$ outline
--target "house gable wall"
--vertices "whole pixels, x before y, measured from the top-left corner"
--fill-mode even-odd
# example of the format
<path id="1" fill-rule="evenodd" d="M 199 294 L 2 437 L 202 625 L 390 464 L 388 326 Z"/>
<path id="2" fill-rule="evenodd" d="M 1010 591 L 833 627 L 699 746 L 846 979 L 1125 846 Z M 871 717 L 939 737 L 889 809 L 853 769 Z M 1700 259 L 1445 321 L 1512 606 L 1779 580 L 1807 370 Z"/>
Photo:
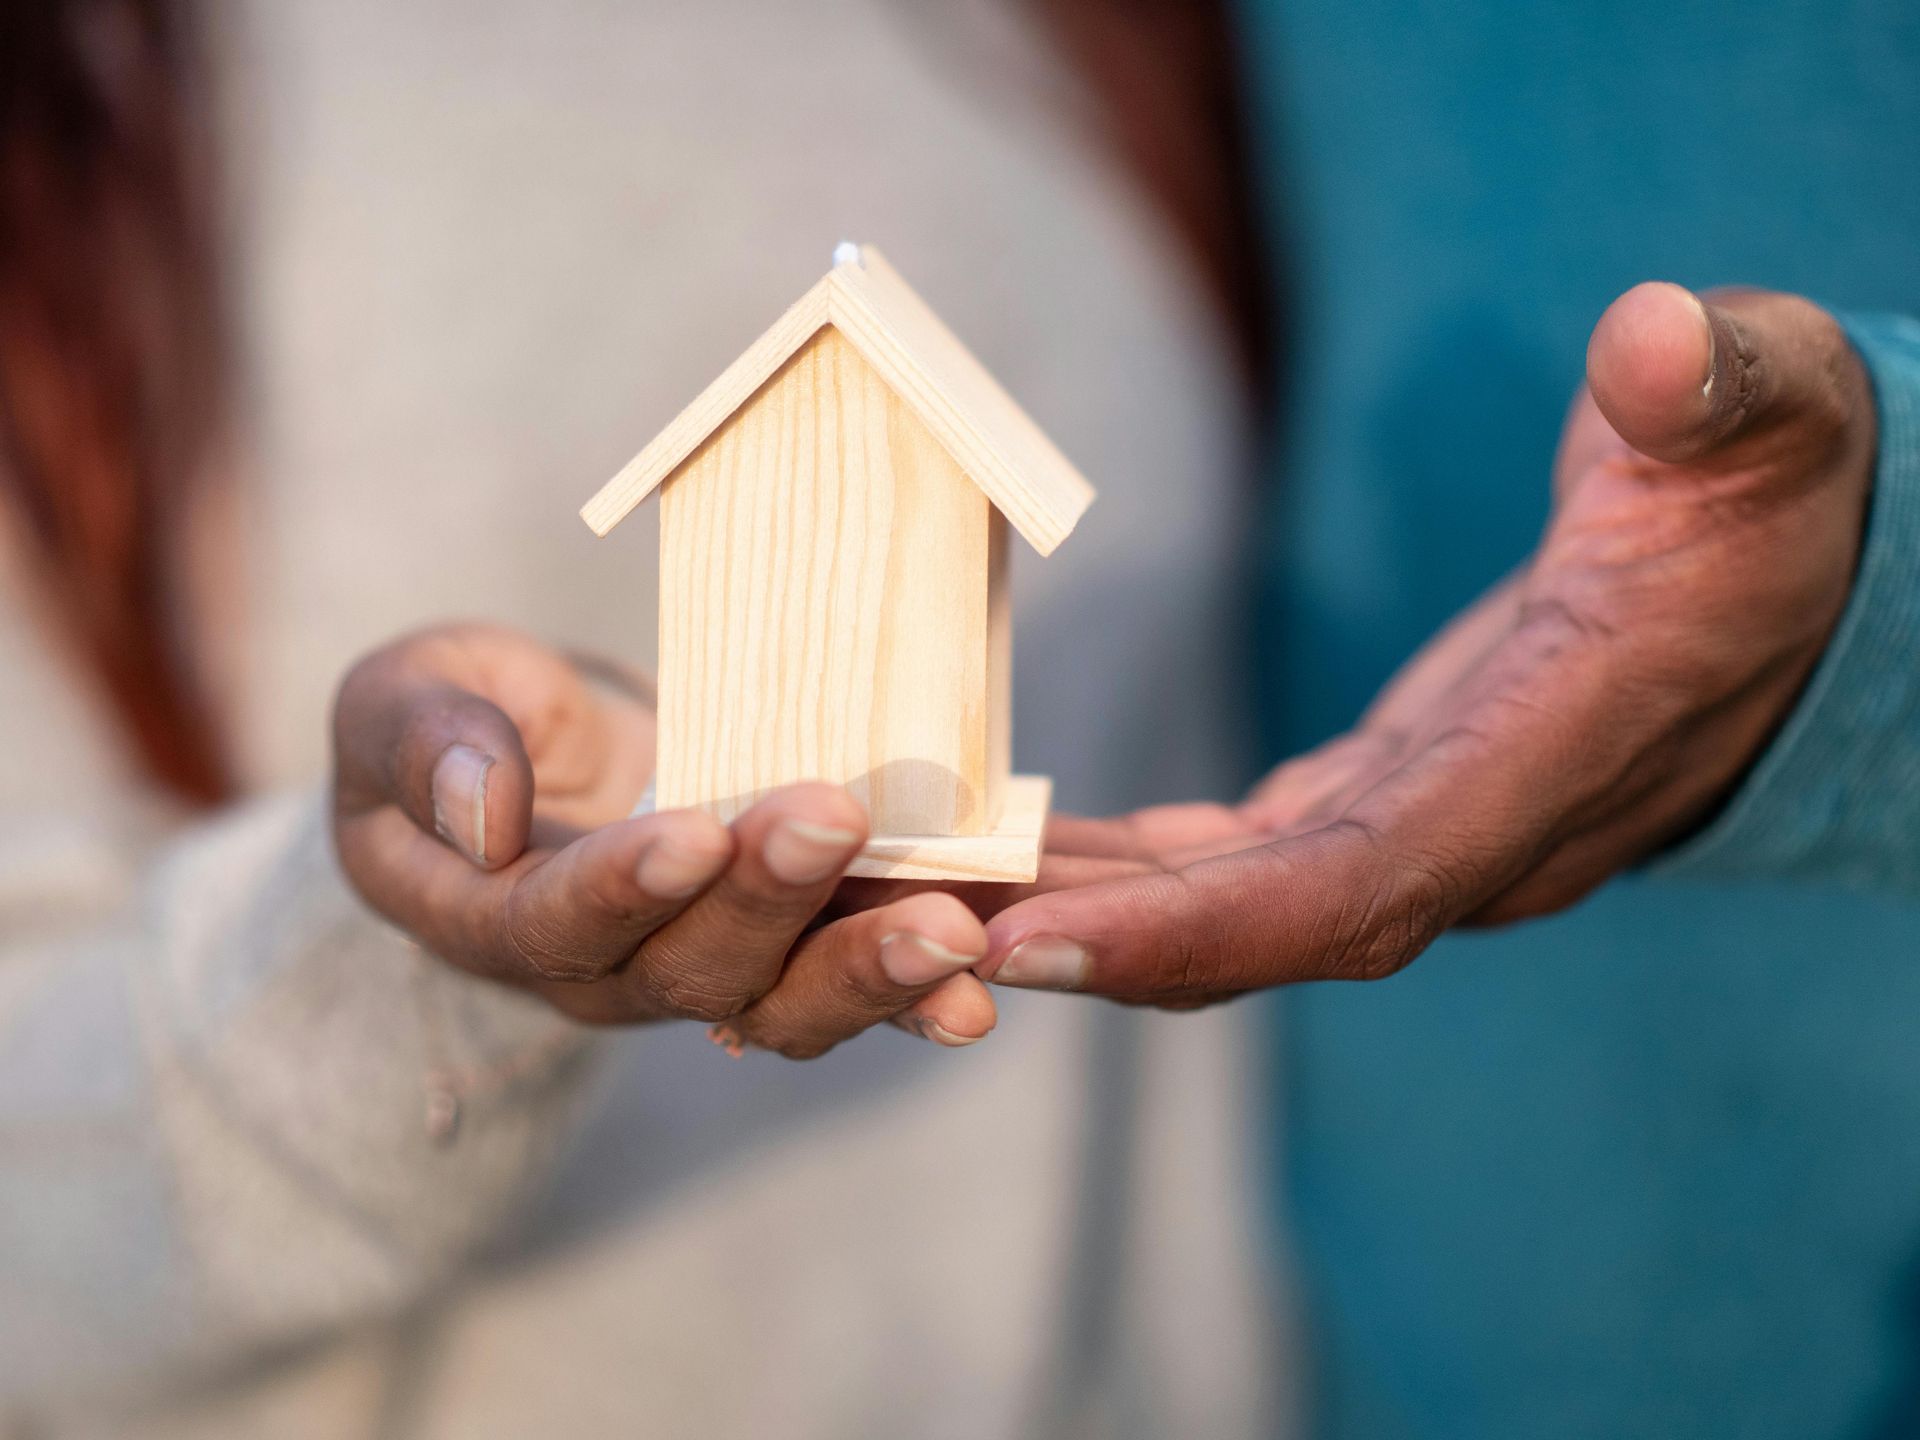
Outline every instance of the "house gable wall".
<path id="1" fill-rule="evenodd" d="M 821 329 L 674 472 L 662 489 L 658 802 L 664 809 L 697 803 L 730 820 L 773 786 L 812 778 L 844 783 L 867 805 L 876 834 L 985 834 L 999 817 L 1007 752 L 1006 526 L 985 497 L 833 325 Z"/>

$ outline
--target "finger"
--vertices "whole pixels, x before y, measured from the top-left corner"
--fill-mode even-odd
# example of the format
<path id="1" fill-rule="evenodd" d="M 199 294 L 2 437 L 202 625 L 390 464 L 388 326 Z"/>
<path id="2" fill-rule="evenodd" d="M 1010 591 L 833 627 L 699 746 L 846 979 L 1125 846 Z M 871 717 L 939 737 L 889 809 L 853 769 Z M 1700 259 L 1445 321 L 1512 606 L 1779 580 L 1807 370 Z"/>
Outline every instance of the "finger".
<path id="1" fill-rule="evenodd" d="M 1163 867 L 1146 859 L 1103 858 L 1042 853 L 1035 881 L 1022 883 L 989 882 L 897 881 L 870 879 L 850 880 L 842 884 L 822 912 L 827 918 L 836 919 L 882 906 L 915 894 L 935 892 L 953 895 L 983 920 L 1031 896 L 1094 883 L 1103 880 L 1154 872 Z"/>
<path id="2" fill-rule="evenodd" d="M 459 642 L 458 632 L 440 631 L 398 642 L 357 665 L 342 685 L 332 716 L 337 764 L 336 797 L 343 817 L 352 818 L 385 804 L 396 804 L 420 830 L 436 835 L 476 865 L 496 869 L 516 859 L 528 842 L 534 797 L 533 768 L 518 724 L 484 692 L 489 678 L 474 649 Z M 515 637 L 499 641 L 517 650 L 539 648 Z"/>
<path id="3" fill-rule="evenodd" d="M 342 725 L 337 752 L 357 756 L 356 785 L 342 784 L 341 799 L 346 805 L 363 807 L 380 799 L 397 805 L 415 826 L 448 844 L 473 864 L 494 870 L 514 860 L 528 844 L 534 792 L 533 767 L 515 726 L 495 704 L 448 685 L 414 686 L 384 699 L 380 709 Z"/>
<path id="4" fill-rule="evenodd" d="M 1241 811 L 1220 804 L 1196 803 L 1147 807 L 1118 817 L 1095 819 L 1062 815 L 1050 821 L 1044 841 L 1049 854 L 1096 859 L 1159 862 L 1172 853 L 1244 838 L 1247 834 L 1247 819 Z"/>
<path id="5" fill-rule="evenodd" d="M 733 857 L 734 837 L 716 818 L 696 810 L 676 810 L 624 821 L 589 833 L 518 877 L 490 919 L 484 941 L 496 970 L 574 984 L 596 981 L 630 961 L 648 937 L 679 914 L 722 875 Z"/>
<path id="6" fill-rule="evenodd" d="M 610 972 L 628 960 L 648 935 L 686 906 L 726 866 L 733 840 L 724 826 L 700 812 L 676 811 L 625 821 L 588 833 L 555 852 L 531 852 L 497 873 L 480 870 L 457 857 L 389 806 L 360 822 L 356 834 L 358 880 L 369 902 L 443 959 L 489 978 L 539 988 L 542 982 L 564 982 L 568 987 Z"/>
<path id="7" fill-rule="evenodd" d="M 1514 626 L 1520 614 L 1520 583 L 1515 576 L 1496 585 L 1448 625 L 1399 671 L 1367 710 L 1358 727 L 1282 764 L 1260 782 L 1239 809 L 1249 827 L 1268 839 L 1297 833 L 1324 823 L 1390 770 L 1421 737 L 1443 698 L 1467 680 Z"/>
<path id="8" fill-rule="evenodd" d="M 1733 468 L 1750 465 L 1776 455 L 1798 459 L 1836 447 L 1866 403 L 1865 372 L 1834 318 L 1800 297 L 1760 291 L 1719 291 L 1705 301 L 1679 286 L 1651 281 L 1626 292 L 1605 311 L 1589 340 L 1587 382 L 1601 412 L 1627 445 L 1656 460 Z"/>
<path id="9" fill-rule="evenodd" d="M 936 987 L 934 991 L 893 1018 L 892 1023 L 904 1030 L 947 1048 L 963 1048 L 984 1039 L 997 1023 L 997 1009 L 989 988 L 971 973 L 955 976 Z"/>
<path id="10" fill-rule="evenodd" d="M 1337 737 L 1284 763 L 1260 782 L 1241 807 L 1250 827 L 1267 839 L 1322 823 L 1335 799 L 1348 791 L 1352 786 L 1397 761 L 1407 742 L 1405 732 L 1385 727 L 1374 730 L 1358 730 Z"/>
<path id="11" fill-rule="evenodd" d="M 793 1058 L 810 1058 L 896 1015 L 981 960 L 987 948 L 982 923 L 953 897 L 928 893 L 849 918 L 814 932 L 797 946 L 775 986 L 757 1002 L 719 1028 L 720 1034 L 744 1045 L 773 1050 Z M 984 1025 L 971 1026 L 976 1040 L 992 1027 L 990 1013 Z"/>
<path id="12" fill-rule="evenodd" d="M 666 1012 L 717 1021 L 735 1014 L 772 988 L 793 945 L 831 895 L 867 837 L 866 813 L 845 789 L 818 782 L 783 787 L 754 805 L 734 823 L 735 858 L 723 875 L 683 912 L 651 937 L 626 972 L 626 982 Z"/>
<path id="13" fill-rule="evenodd" d="M 1190 865 L 1172 874 L 1119 880 L 1023 901 L 989 921 L 989 958 L 977 972 L 995 983 L 1095 991 L 1124 998 L 1184 998 L 1317 978 L 1379 978 L 1405 965 L 1446 927 L 1513 883 L 1622 783 L 1620 750 L 1595 744 L 1591 729 L 1566 717 L 1601 715 L 1614 686 L 1606 667 L 1592 665 L 1549 614 L 1529 623 L 1483 669 L 1488 698 L 1462 707 L 1459 721 L 1354 800 L 1340 819 L 1319 830 Z"/>
<path id="14" fill-rule="evenodd" d="M 1026 901 L 989 922 L 988 958 L 976 972 L 996 985 L 1086 991 L 1126 1000 L 1181 1003 L 1306 979 L 1378 977 L 1395 969 L 1440 931 L 1447 907 L 1433 878 L 1392 861 L 1365 828 L 1342 823 L 1304 836 L 1206 860 L 1170 874 L 1112 882 Z"/>

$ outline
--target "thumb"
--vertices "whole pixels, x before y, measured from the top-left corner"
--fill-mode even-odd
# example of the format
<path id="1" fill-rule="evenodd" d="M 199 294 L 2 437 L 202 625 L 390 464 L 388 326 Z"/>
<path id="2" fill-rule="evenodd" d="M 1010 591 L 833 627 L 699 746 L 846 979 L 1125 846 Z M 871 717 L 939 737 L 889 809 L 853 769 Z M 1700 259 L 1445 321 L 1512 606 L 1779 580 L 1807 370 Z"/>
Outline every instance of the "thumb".
<path id="1" fill-rule="evenodd" d="M 343 682 L 334 709 L 336 806 L 346 815 L 395 804 L 423 831 L 435 833 L 479 867 L 494 870 L 518 857 L 528 842 L 535 785 L 531 762 L 518 727 L 502 708 L 480 691 L 486 680 L 464 650 L 432 632 L 395 644 L 359 663 Z"/>
<path id="2" fill-rule="evenodd" d="M 1837 322 L 1823 309 L 1800 297 L 1758 290 L 1718 290 L 1705 299 L 1678 285 L 1648 281 L 1626 292 L 1607 309 L 1594 329 L 1587 352 L 1587 380 L 1594 401 L 1615 432 L 1636 450 L 1656 460 L 1732 469 L 1773 459 L 1822 453 L 1836 447 L 1867 404 L 1865 372 Z"/>

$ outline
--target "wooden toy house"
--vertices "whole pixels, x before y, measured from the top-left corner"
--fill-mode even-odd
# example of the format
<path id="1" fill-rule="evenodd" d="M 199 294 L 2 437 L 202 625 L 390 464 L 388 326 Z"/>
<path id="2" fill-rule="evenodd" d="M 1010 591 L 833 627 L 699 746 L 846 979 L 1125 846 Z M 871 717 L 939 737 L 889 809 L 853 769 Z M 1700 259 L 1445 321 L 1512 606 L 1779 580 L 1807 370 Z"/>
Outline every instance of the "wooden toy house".
<path id="1" fill-rule="evenodd" d="M 657 806 L 702 806 L 729 820 L 773 786 L 817 778 L 847 785 L 869 810 L 872 838 L 851 873 L 914 878 L 1032 879 L 1051 782 L 1010 773 L 1009 525 L 1044 556 L 1064 541 L 1094 496 L 1089 484 L 872 247 L 841 246 L 833 269 L 581 509 L 584 520 L 603 536 L 654 491 L 661 491 Z"/>

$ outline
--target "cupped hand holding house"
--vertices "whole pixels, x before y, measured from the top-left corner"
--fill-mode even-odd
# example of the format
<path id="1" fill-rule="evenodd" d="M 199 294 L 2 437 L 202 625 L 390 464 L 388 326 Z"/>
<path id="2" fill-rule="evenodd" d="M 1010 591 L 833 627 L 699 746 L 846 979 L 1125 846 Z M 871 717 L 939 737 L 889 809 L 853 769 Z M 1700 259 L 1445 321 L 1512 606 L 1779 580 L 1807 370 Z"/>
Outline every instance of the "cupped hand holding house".
<path id="1" fill-rule="evenodd" d="M 621 685 L 513 630 L 449 625 L 405 638 L 361 661 L 343 683 L 335 706 L 334 836 L 346 873 L 367 901 L 445 962 L 541 995 L 566 1014 L 596 1024 L 682 1017 L 726 1022 L 725 1041 L 811 1056 L 885 1019 L 949 1046 L 982 1038 L 995 1022 L 992 999 L 968 970 L 986 951 L 983 925 L 952 896 L 920 895 L 816 927 L 816 915 L 867 838 L 866 814 L 845 789 L 815 782 L 778 788 L 727 823 L 697 809 L 630 815 L 653 775 L 654 713 L 644 683 Z"/>
<path id="2" fill-rule="evenodd" d="M 946 1045 L 970 1044 L 991 1030 L 995 1006 L 971 968 L 987 953 L 984 925 L 954 896 L 924 891 L 813 926 L 844 875 L 1024 881 L 1035 876 L 1049 783 L 1010 774 L 1008 528 L 1045 555 L 1065 538 L 1093 498 L 1092 488 L 873 249 L 844 246 L 830 272 L 584 509 L 602 535 L 651 492 L 664 490 L 660 702 L 601 694 L 570 661 L 511 631 L 467 626 L 417 634 L 367 659 L 345 681 L 336 710 L 336 838 L 347 873 L 370 903 L 452 964 L 540 993 L 570 1016 L 606 1024 L 684 1015 L 714 1022 L 717 1042 L 808 1056 L 885 1019 Z M 658 809 L 634 815 L 634 799 L 650 786 Z"/>

